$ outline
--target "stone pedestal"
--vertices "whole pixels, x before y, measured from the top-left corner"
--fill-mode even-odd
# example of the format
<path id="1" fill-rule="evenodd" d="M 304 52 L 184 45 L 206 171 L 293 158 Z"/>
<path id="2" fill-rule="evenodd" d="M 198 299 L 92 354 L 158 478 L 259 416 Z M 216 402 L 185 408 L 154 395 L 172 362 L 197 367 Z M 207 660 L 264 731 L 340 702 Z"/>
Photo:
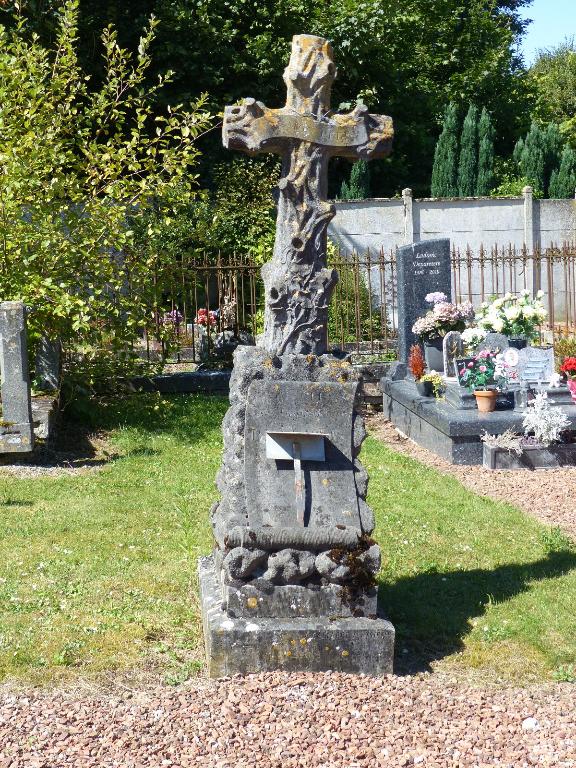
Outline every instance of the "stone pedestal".
<path id="1" fill-rule="evenodd" d="M 322 615 L 306 617 L 232 618 L 222 607 L 221 589 L 213 557 L 199 559 L 199 574 L 204 634 L 210 677 L 219 677 L 275 670 L 298 671 L 325 671 L 330 670 L 371 675 L 391 674 L 394 646 L 394 626 L 383 618 L 342 618 Z"/>
<path id="2" fill-rule="evenodd" d="M 223 498 L 213 509 L 212 520 L 217 545 L 212 557 L 199 562 L 205 640 L 211 676 L 285 668 L 316 671 L 334 669 L 378 675 L 392 672 L 394 627 L 379 615 L 375 577 L 380 568 L 380 547 L 369 537 L 374 527 L 374 515 L 366 503 L 367 475 L 357 458 L 365 433 L 362 417 L 354 409 L 360 381 L 351 363 L 328 355 L 271 355 L 259 347 L 237 349 L 230 391 L 231 407 L 224 420 L 224 458 L 217 482 Z M 269 436 L 289 434 L 291 441 L 305 443 L 310 436 L 322 439 L 322 453 L 311 458 L 303 450 L 300 486 L 295 461 L 270 457 Z"/>

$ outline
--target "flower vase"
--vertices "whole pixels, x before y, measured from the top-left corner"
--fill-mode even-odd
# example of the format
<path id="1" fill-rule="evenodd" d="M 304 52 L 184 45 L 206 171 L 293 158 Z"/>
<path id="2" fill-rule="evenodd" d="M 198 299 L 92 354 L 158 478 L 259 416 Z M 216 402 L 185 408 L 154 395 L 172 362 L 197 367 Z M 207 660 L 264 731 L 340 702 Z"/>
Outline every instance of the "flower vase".
<path id="1" fill-rule="evenodd" d="M 524 337 L 508 337 L 508 342 L 510 347 L 519 350 L 523 349 L 527 347 L 527 339 Z"/>
<path id="2" fill-rule="evenodd" d="M 434 395 L 433 386 L 433 382 L 429 381 L 422 381 L 418 380 L 414 383 L 416 383 L 416 388 L 420 396 L 427 397 L 431 397 Z"/>
<path id="3" fill-rule="evenodd" d="M 567 381 L 567 385 L 569 390 L 571 394 L 572 400 L 575 404 L 576 402 L 576 379 L 568 378 Z"/>
<path id="4" fill-rule="evenodd" d="M 428 370 L 443 373 L 444 371 L 443 344 L 443 338 L 440 338 L 429 340 L 424 342 L 424 350 L 425 358 Z"/>
<path id="5" fill-rule="evenodd" d="M 482 413 L 487 413 L 495 411 L 496 406 L 497 392 L 496 390 L 475 390 L 474 393 L 476 400 L 478 411 Z"/>

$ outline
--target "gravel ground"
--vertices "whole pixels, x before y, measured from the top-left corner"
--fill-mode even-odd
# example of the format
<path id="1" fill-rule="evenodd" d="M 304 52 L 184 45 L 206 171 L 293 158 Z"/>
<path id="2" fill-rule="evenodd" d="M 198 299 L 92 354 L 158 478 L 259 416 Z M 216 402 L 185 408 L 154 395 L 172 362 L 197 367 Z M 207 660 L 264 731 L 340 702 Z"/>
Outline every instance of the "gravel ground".
<path id="1" fill-rule="evenodd" d="M 560 527 L 571 537 L 576 538 L 576 468 L 533 471 L 488 470 L 480 466 L 463 466 L 453 465 L 398 433 L 391 423 L 380 414 L 367 417 L 367 425 L 371 433 L 392 448 L 442 472 L 456 477 L 468 488 L 478 495 L 485 496 L 511 503 L 547 524 Z"/>
<path id="2" fill-rule="evenodd" d="M 391 677 L 376 679 L 334 673 L 300 674 L 275 673 L 216 681 L 200 680 L 181 688 L 83 698 L 63 693 L 0 694 L 0 764 L 1 768 L 120 767 L 241 768 L 251 766 L 293 768 L 297 766 L 332 768 L 392 767 L 418 765 L 429 768 L 552 766 L 556 768 L 576 767 L 575 687 L 565 684 L 528 689 L 469 689 L 426 675 L 409 678 Z"/>

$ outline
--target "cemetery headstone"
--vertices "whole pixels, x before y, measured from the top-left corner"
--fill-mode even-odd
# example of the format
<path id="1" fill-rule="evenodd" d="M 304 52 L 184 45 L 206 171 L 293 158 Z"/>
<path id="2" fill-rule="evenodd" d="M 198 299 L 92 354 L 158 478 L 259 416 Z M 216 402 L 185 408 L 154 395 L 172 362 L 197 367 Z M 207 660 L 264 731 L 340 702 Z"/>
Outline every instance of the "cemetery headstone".
<path id="1" fill-rule="evenodd" d="M 425 300 L 426 295 L 433 292 L 442 292 L 450 299 L 452 291 L 451 286 L 451 259 L 449 239 L 435 239 L 398 247 L 396 255 L 397 273 L 398 331 L 398 356 L 400 361 L 407 362 L 410 347 L 419 341 L 412 331 L 415 321 L 432 307 Z"/>
<path id="2" fill-rule="evenodd" d="M 461 358 L 464 353 L 464 344 L 460 332 L 456 331 L 450 331 L 443 337 L 443 348 L 444 370 L 445 375 L 449 377 L 457 377 L 457 372 L 456 359 Z"/>
<path id="3" fill-rule="evenodd" d="M 555 368 L 554 351 L 552 347 L 545 349 L 534 347 L 526 347 L 518 351 L 518 361 L 516 369 L 518 380 L 521 385 L 526 384 L 542 382 L 549 382 L 553 376 Z"/>
<path id="4" fill-rule="evenodd" d="M 238 346 L 230 386 L 230 408 L 223 423 L 224 455 L 217 483 L 222 496 L 211 512 L 216 546 L 212 556 L 199 562 L 204 632 L 211 676 L 276 669 L 335 670 L 381 674 L 392 670 L 394 627 L 378 615 L 375 575 L 380 565 L 380 547 L 369 537 L 374 527 L 374 515 L 366 503 L 367 475 L 357 458 L 365 433 L 362 417 L 354 410 L 359 380 L 350 362 L 327 354 L 327 306 L 338 275 L 326 266 L 326 230 L 335 208 L 325 200 L 328 159 L 335 155 L 365 159 L 389 155 L 393 133 L 391 118 L 371 114 L 361 105 L 345 116 L 330 112 L 330 88 L 336 73 L 331 46 L 323 37 L 295 35 L 290 60 L 284 75 L 288 93 L 285 108 L 270 109 L 251 98 L 224 111 L 223 144 L 248 153 L 274 152 L 282 156 L 283 169 L 279 192 L 276 240 L 272 259 L 262 270 L 265 283 L 265 328 L 256 347 Z"/>
<path id="5" fill-rule="evenodd" d="M 0 452 L 31 452 L 34 446 L 34 436 L 31 403 L 31 392 L 28 363 L 26 309 L 23 302 L 0 302 L 0 361 L 2 405 L 2 420 L 0 426 Z"/>
<path id="6" fill-rule="evenodd" d="M 484 351 L 503 352 L 509 348 L 509 338 L 503 334 L 490 332 L 476 348 L 476 352 Z"/>

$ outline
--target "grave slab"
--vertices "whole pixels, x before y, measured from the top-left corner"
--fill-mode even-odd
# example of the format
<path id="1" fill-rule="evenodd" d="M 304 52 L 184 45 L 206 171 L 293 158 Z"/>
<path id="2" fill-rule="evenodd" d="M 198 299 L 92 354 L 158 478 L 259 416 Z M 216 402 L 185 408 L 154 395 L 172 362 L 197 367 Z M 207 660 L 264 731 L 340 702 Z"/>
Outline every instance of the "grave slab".
<path id="1" fill-rule="evenodd" d="M 509 429 L 519 433 L 523 432 L 522 423 L 523 415 L 521 411 L 511 410 L 503 410 L 484 414 L 474 410 L 455 408 L 447 402 L 433 400 L 418 395 L 414 383 L 410 381 L 391 381 L 385 378 L 380 382 L 383 393 L 383 413 L 399 430 L 419 444 L 453 464 L 478 465 L 483 464 L 483 444 L 480 438 L 484 431 L 497 435 Z M 565 411 L 570 420 L 571 429 L 576 429 L 576 408 L 572 405 L 557 405 Z"/>

